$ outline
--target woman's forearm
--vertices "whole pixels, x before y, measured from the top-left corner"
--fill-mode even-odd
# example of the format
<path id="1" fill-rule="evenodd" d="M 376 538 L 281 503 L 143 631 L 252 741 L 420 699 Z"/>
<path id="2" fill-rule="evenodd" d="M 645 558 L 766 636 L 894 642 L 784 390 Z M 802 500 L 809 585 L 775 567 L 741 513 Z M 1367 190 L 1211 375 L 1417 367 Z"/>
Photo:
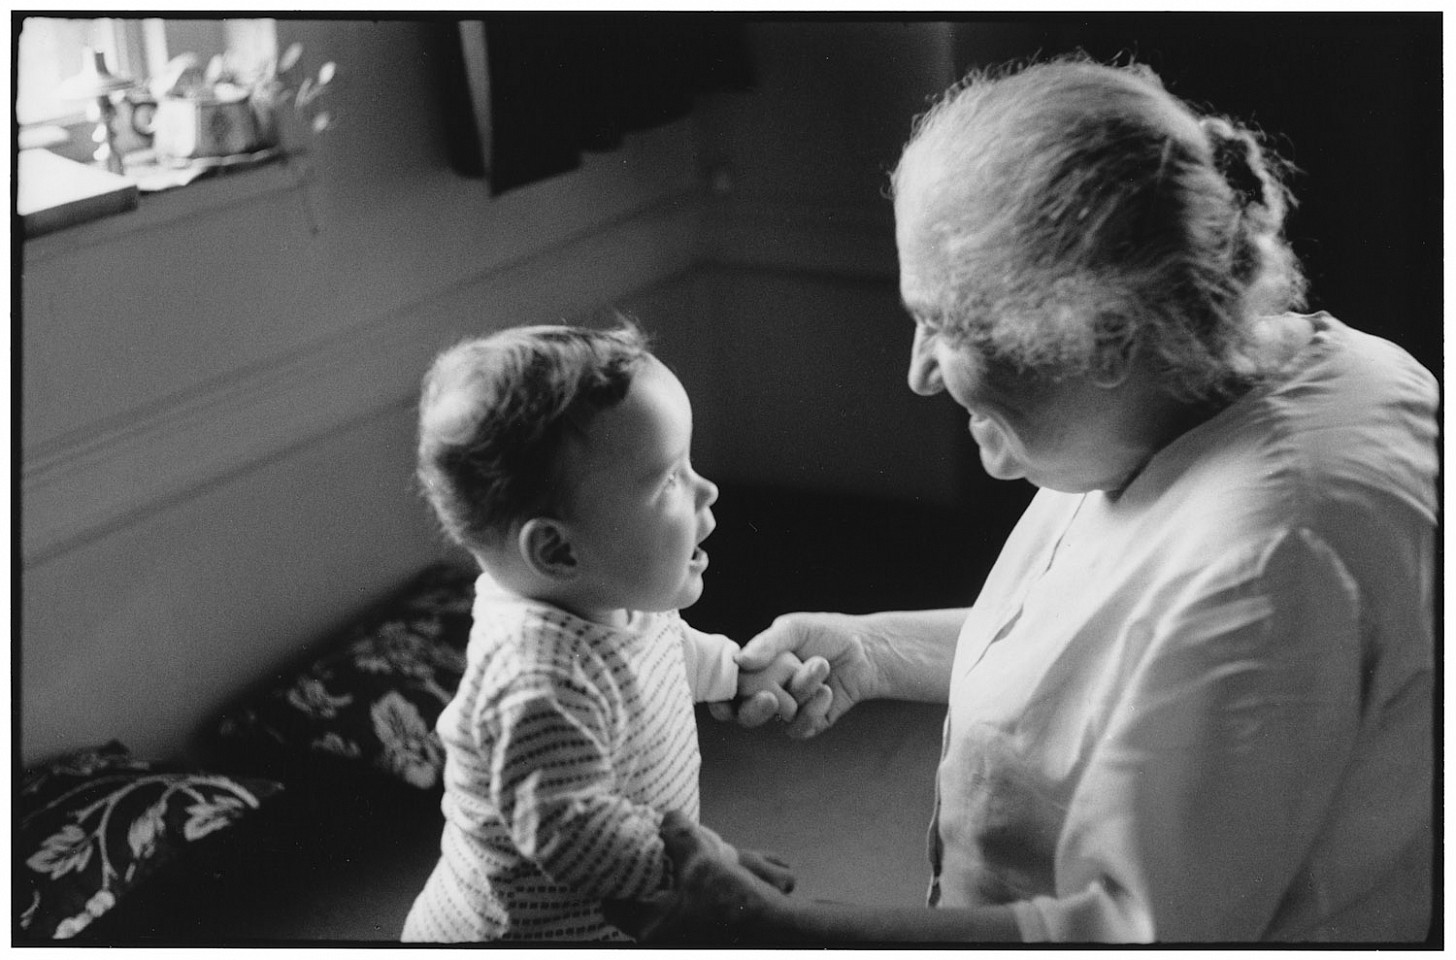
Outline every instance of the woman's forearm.
<path id="1" fill-rule="evenodd" d="M 959 633 L 967 615 L 965 608 L 882 612 L 855 617 L 856 627 L 864 642 L 866 653 L 876 672 L 875 695 L 880 698 L 944 703 L 948 701 L 951 669 Z"/>
<path id="2" fill-rule="evenodd" d="M 1011 907 L 1006 906 L 946 909 L 923 907 L 879 907 L 816 901 L 799 901 L 786 896 L 778 900 L 761 927 L 766 942 L 788 945 L 855 943 L 862 945 L 912 943 L 1009 943 L 1022 941 Z"/>

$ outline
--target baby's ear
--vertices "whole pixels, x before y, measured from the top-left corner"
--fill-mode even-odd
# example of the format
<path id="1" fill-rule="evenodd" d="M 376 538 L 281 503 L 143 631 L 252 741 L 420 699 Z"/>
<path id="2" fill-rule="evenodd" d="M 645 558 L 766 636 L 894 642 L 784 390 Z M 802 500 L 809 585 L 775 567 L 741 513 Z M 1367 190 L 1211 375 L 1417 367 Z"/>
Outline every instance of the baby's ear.
<path id="1" fill-rule="evenodd" d="M 560 522 L 549 518 L 533 518 L 522 526 L 518 535 L 518 545 L 523 559 L 531 570 L 538 575 L 554 580 L 569 580 L 577 574 L 577 563 L 565 530 Z"/>

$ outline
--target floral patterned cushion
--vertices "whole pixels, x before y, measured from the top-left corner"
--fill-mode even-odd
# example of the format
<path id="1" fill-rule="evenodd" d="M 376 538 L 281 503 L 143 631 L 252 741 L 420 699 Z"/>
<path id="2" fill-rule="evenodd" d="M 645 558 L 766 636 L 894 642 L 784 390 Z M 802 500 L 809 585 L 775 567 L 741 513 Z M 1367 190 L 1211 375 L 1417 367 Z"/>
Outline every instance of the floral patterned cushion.
<path id="1" fill-rule="evenodd" d="M 283 788 L 280 783 L 161 767 L 134 758 L 119 742 L 79 751 L 24 771 L 18 801 L 18 828 L 14 836 L 14 920 L 19 940 L 70 939 L 117 905 L 120 899 L 186 846 L 226 828 Z"/>
<path id="2" fill-rule="evenodd" d="M 224 717 L 218 731 L 223 741 L 255 751 L 272 748 L 357 761 L 420 789 L 432 789 L 440 783 L 444 752 L 433 725 L 454 694 L 464 670 L 464 653 L 470 629 L 475 571 L 440 564 L 423 571 L 380 609 L 360 619 L 335 642 L 326 645 L 324 654 L 283 683 L 250 698 Z"/>

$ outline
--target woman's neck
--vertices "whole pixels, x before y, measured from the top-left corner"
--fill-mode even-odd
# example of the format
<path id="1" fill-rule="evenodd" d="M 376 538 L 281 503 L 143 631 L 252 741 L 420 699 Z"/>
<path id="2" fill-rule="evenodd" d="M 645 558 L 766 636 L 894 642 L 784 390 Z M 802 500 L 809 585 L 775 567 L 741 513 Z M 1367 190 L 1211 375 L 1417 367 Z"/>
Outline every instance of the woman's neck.
<path id="1" fill-rule="evenodd" d="M 1237 401 L 1237 397 L 1188 402 L 1169 400 L 1168 404 L 1159 410 L 1159 414 L 1154 421 L 1148 423 L 1147 439 L 1144 454 L 1131 470 L 1114 486 L 1105 490 L 1105 495 L 1114 502 L 1137 480 L 1160 452 L 1183 436 L 1212 419 Z"/>
<path id="2" fill-rule="evenodd" d="M 1120 481 L 1103 492 L 1115 502 L 1140 475 L 1159 453 L 1178 439 L 1212 419 L 1245 397 L 1260 382 L 1257 377 L 1237 388 L 1213 398 L 1186 400 L 1172 396 L 1144 371 L 1143 383 L 1148 395 L 1133 402 L 1135 431 L 1144 441 L 1144 454 Z M 1316 329 L 1308 318 L 1295 314 L 1263 319 L 1254 329 L 1254 355 L 1259 372 L 1267 376 L 1287 365 L 1309 342 Z"/>

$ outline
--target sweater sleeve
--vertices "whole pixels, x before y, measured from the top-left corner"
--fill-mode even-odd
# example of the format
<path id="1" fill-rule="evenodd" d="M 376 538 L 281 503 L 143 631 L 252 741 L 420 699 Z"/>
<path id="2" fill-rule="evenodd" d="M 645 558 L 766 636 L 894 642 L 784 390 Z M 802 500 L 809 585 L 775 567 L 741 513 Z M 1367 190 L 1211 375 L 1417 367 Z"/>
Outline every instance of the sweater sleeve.
<path id="1" fill-rule="evenodd" d="M 727 636 L 700 632 L 681 621 L 683 654 L 689 687 L 695 702 L 732 700 L 737 694 L 738 668 L 734 657 L 739 649 L 738 645 Z"/>
<path id="2" fill-rule="evenodd" d="M 658 832 L 662 815 L 647 806 L 632 803 L 620 794 L 611 762 L 611 709 L 599 693 L 574 677 L 534 673 L 515 678 L 498 702 L 492 719 L 491 798 L 508 827 L 517 849 L 553 879 L 585 895 L 600 898 L 639 898 L 663 887 L 671 873 Z"/>
<path id="3" fill-rule="evenodd" d="M 1291 530 L 1251 554 L 1212 564 L 1189 582 L 1152 627 L 1148 646 L 1131 670 L 1117 706 L 1071 802 L 1055 856 L 1056 893 L 1014 905 L 1024 939 L 1063 941 L 1247 941 L 1259 939 L 1314 842 L 1353 749 L 1361 705 L 1358 590 L 1336 553 L 1309 530 Z"/>

